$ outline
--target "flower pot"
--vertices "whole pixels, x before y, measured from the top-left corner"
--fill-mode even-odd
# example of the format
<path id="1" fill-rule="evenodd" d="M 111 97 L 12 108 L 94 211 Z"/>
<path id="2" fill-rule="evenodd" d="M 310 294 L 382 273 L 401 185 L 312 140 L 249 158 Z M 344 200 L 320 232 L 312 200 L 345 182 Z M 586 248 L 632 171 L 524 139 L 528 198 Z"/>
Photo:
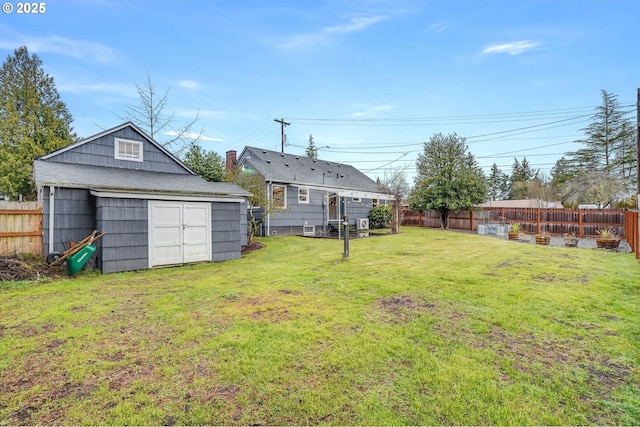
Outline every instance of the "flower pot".
<path id="1" fill-rule="evenodd" d="M 509 232 L 508 234 L 509 240 L 519 240 L 520 234 L 521 233 L 515 232 Z"/>
<path id="2" fill-rule="evenodd" d="M 549 245 L 550 243 L 550 236 L 548 235 L 536 235 L 535 238 L 536 244 L 545 245 Z"/>
<path id="3" fill-rule="evenodd" d="M 596 238 L 596 243 L 598 248 L 609 249 L 614 249 L 618 247 L 619 245 L 619 239 L 612 239 Z"/>

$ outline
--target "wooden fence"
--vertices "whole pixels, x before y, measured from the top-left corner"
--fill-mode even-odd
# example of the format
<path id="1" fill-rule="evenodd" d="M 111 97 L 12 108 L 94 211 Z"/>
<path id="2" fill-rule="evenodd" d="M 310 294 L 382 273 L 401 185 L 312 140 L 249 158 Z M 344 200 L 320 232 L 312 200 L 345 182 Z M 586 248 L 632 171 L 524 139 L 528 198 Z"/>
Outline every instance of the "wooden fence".
<path id="1" fill-rule="evenodd" d="M 566 233 L 574 233 L 580 237 L 596 237 L 598 229 L 607 228 L 613 229 L 619 236 L 623 236 L 637 253 L 638 243 L 638 212 L 626 210 L 596 209 L 577 210 L 573 209 L 512 208 L 486 208 L 479 211 L 464 211 L 457 213 L 451 213 L 449 217 L 449 228 L 454 229 L 475 231 L 478 224 L 504 224 L 519 223 L 522 231 L 531 234 L 547 233 L 553 235 L 562 235 Z M 440 218 L 438 213 L 433 211 L 420 214 L 412 211 L 405 211 L 403 216 L 402 225 L 409 226 L 419 226 L 435 228 L 440 228 Z"/>
<path id="2" fill-rule="evenodd" d="M 41 254 L 43 249 L 42 220 L 42 202 L 18 202 L 0 201 L 0 255 L 7 255 L 19 253 L 26 253 Z"/>

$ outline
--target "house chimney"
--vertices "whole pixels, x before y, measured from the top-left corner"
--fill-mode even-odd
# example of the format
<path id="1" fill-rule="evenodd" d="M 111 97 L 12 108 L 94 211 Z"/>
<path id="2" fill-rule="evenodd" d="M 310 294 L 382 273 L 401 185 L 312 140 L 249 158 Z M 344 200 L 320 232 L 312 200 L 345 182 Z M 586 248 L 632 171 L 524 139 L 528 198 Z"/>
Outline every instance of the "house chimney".
<path id="1" fill-rule="evenodd" d="M 231 150 L 226 152 L 226 171 L 230 173 L 234 171 L 236 164 L 236 156 L 237 152 L 235 150 Z"/>

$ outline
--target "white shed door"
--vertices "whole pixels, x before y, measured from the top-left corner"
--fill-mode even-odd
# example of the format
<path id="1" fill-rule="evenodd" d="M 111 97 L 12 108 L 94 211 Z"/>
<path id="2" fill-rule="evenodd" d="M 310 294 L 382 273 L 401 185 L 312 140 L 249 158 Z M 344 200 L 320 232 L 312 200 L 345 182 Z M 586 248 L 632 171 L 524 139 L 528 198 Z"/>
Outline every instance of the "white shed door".
<path id="1" fill-rule="evenodd" d="M 211 261 L 211 238 L 210 203 L 202 203 L 172 202 L 158 201 L 149 201 L 149 267 L 204 261 Z"/>

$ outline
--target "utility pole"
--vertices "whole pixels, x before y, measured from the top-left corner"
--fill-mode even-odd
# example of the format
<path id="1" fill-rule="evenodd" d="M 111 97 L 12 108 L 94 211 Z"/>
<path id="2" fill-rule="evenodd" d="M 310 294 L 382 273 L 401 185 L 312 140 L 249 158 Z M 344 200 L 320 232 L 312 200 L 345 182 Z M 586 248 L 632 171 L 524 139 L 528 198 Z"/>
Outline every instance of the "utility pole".
<path id="1" fill-rule="evenodd" d="M 284 153 L 284 148 L 286 140 L 285 127 L 286 126 L 290 125 L 290 123 L 284 121 L 283 117 L 282 119 L 274 119 L 274 122 L 280 123 L 281 127 L 281 152 Z"/>

